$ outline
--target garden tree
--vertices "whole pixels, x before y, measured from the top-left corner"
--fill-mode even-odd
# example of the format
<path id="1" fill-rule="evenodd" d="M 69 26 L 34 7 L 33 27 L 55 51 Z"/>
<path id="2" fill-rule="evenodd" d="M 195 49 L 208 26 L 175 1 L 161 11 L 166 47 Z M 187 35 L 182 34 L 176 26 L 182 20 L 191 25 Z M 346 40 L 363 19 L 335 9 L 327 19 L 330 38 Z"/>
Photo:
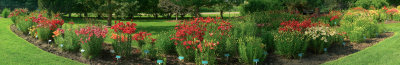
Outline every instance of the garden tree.
<path id="1" fill-rule="evenodd" d="M 218 3 L 218 0 L 169 0 L 175 3 L 176 5 L 183 6 L 185 8 L 191 8 L 192 10 L 193 15 L 197 16 L 195 17 L 199 17 L 201 16 L 200 13 L 200 7 L 209 6 L 211 6 L 215 4 L 216 3 Z"/>
<path id="2" fill-rule="evenodd" d="M 391 4 L 389 5 L 396 6 L 400 5 L 400 0 L 388 0 L 386 1 L 390 3 Z"/>
<path id="3" fill-rule="evenodd" d="M 44 10 L 48 10 L 49 12 L 65 14 L 66 13 L 71 13 L 75 11 L 88 11 L 83 8 L 84 10 L 74 10 L 75 5 L 80 5 L 78 4 L 77 4 L 75 0 L 67 0 L 69 1 L 65 0 L 38 0 L 38 3 L 37 1 L 39 8 L 39 9 Z M 81 8 L 83 7 L 79 7 Z"/>
<path id="4" fill-rule="evenodd" d="M 0 0 L 0 9 L 9 8 L 12 10 L 15 8 L 27 8 L 29 10 L 36 10 L 37 8 L 38 3 L 37 1 L 39 0 Z"/>
<path id="5" fill-rule="evenodd" d="M 182 19 L 186 14 L 190 12 L 191 8 L 187 6 L 182 6 L 175 4 L 175 2 L 171 0 L 159 0 L 159 2 L 158 6 L 162 11 L 171 13 L 175 13 L 176 15 L 176 21 L 178 18 L 178 16 L 181 16 Z M 171 15 L 173 14 L 168 14 Z"/>
<path id="6" fill-rule="evenodd" d="M 159 1 L 160 0 L 138 0 L 138 5 L 140 5 L 139 11 L 143 13 L 151 14 L 154 15 L 155 18 L 158 18 L 158 14 L 159 14 L 163 11 L 158 7 Z"/>
<path id="7" fill-rule="evenodd" d="M 255 12 L 267 11 L 272 10 L 281 10 L 285 7 L 282 6 L 283 3 L 281 1 L 277 0 L 248 0 L 247 3 L 246 3 L 243 5 L 241 5 L 243 9 L 241 10 L 241 14 L 243 15 Z"/>
<path id="8" fill-rule="evenodd" d="M 233 6 L 237 6 L 243 3 L 245 1 L 243 0 L 217 0 L 213 6 L 213 8 L 219 11 L 220 11 L 220 15 L 223 19 L 223 15 L 224 11 L 225 11 L 229 10 L 233 8 Z"/>

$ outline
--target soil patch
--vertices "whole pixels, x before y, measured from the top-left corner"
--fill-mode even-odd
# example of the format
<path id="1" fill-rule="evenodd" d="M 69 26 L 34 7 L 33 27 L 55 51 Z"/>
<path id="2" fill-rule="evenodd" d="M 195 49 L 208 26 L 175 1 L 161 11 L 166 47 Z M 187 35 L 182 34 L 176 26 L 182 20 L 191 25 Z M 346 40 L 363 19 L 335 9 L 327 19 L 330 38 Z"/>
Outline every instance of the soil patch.
<path id="1" fill-rule="evenodd" d="M 385 24 L 398 23 L 399 23 L 399 21 L 389 20 L 388 20 L 384 22 Z"/>
<path id="2" fill-rule="evenodd" d="M 44 41 L 41 41 L 35 38 L 18 31 L 14 24 L 10 26 L 11 29 L 15 34 L 41 49 L 59 56 L 65 57 L 70 59 L 73 60 L 92 65 L 142 65 L 140 64 L 147 65 L 152 65 L 156 64 L 156 60 L 152 59 L 140 58 L 140 52 L 137 52 L 137 49 L 133 49 L 132 54 L 134 55 L 129 57 L 119 59 L 118 61 L 116 60 L 115 55 L 111 54 L 109 51 L 112 47 L 110 44 L 104 43 L 104 48 L 101 57 L 92 59 L 87 59 L 83 58 L 80 52 L 71 52 L 63 51 L 59 48 L 53 43 L 48 43 Z M 350 44 L 343 45 L 338 43 L 339 44 L 333 44 L 331 48 L 329 48 L 327 53 L 321 54 L 313 54 L 310 52 L 305 54 L 305 57 L 300 60 L 301 59 L 287 59 L 275 54 L 270 54 L 265 61 L 259 63 L 257 64 L 263 65 L 267 65 L 265 64 L 272 65 L 315 65 L 340 58 L 359 51 L 371 46 L 391 36 L 395 33 L 389 32 L 386 33 L 384 33 L 380 34 L 377 38 L 371 38 L 366 41 L 362 43 L 350 43 L 347 39 L 345 42 Z M 220 65 L 236 65 L 240 64 L 240 63 L 237 56 L 234 57 L 227 60 L 226 62 L 226 58 L 217 58 L 217 63 Z M 173 54 L 175 55 L 166 55 L 167 57 L 167 64 L 170 65 L 176 65 L 180 64 L 189 65 L 194 65 L 194 63 L 182 62 L 177 59 L 177 54 Z"/>

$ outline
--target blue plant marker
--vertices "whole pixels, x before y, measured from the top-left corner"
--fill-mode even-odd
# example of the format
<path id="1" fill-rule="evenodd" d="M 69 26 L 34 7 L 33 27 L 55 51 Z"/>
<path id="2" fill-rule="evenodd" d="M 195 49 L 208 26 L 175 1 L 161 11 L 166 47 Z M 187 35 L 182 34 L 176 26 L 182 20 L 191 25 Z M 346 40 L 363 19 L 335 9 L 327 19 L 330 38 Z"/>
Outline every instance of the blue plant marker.
<path id="1" fill-rule="evenodd" d="M 224 54 L 225 57 L 229 57 L 231 55 L 229 54 Z"/>
<path id="2" fill-rule="evenodd" d="M 60 44 L 60 47 L 63 47 L 63 44 Z"/>
<path id="3" fill-rule="evenodd" d="M 144 53 L 147 53 L 145 54 L 149 53 L 149 50 L 144 50 Z"/>
<path id="4" fill-rule="evenodd" d="M 324 48 L 324 52 L 327 52 L 327 48 Z"/>
<path id="5" fill-rule="evenodd" d="M 79 50 L 83 53 L 85 50 L 83 49 Z"/>
<path id="6" fill-rule="evenodd" d="M 335 25 L 338 23 L 334 22 Z"/>
<path id="7" fill-rule="evenodd" d="M 38 35 L 34 36 L 37 38 L 38 38 Z"/>
<path id="8" fill-rule="evenodd" d="M 379 34 L 376 32 L 376 36 L 377 38 Z"/>
<path id="9" fill-rule="evenodd" d="M 303 55 L 303 53 L 300 53 L 298 55 L 301 59 Z"/>
<path id="10" fill-rule="evenodd" d="M 259 59 L 253 59 L 253 62 L 257 62 L 255 63 L 259 62 Z"/>
<path id="11" fill-rule="evenodd" d="M 157 60 L 157 63 L 161 64 L 162 62 L 163 64 L 163 60 Z"/>
<path id="12" fill-rule="evenodd" d="M 268 52 L 266 51 L 264 51 L 264 55 L 268 55 Z"/>
<path id="13" fill-rule="evenodd" d="M 185 58 L 183 56 L 179 56 L 178 58 L 179 60 L 183 60 Z"/>
<path id="14" fill-rule="evenodd" d="M 118 55 L 117 54 L 115 58 L 117 58 L 117 60 L 121 58 L 122 57 Z"/>
<path id="15" fill-rule="evenodd" d="M 365 39 L 366 39 L 366 36 L 362 37 Z"/>
<path id="16" fill-rule="evenodd" d="M 202 64 L 208 64 L 208 61 L 202 61 Z"/>
<path id="17" fill-rule="evenodd" d="M 343 42 L 342 45 L 345 46 L 346 42 Z"/>

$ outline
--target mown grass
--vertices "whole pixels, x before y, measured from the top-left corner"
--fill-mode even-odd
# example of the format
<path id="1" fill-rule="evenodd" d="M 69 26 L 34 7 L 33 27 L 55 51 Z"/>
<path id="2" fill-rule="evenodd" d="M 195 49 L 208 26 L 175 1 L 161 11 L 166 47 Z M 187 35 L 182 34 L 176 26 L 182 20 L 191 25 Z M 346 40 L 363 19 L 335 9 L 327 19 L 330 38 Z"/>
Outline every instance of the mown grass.
<path id="1" fill-rule="evenodd" d="M 325 65 L 395 65 L 400 64 L 400 43 L 400 35 L 398 35 L 400 32 L 400 23 L 396 23 L 392 24 L 385 24 L 386 28 L 389 28 L 393 33 L 394 31 L 395 35 L 382 41 L 375 45 L 358 52 L 341 58 L 337 60 L 332 61 L 322 64 Z"/>
<path id="2" fill-rule="evenodd" d="M 26 65 L 24 64 L 31 65 L 85 65 L 81 63 L 76 61 L 70 60 L 70 59 L 55 55 L 51 53 L 49 53 L 40 49 L 34 45 L 28 42 L 14 34 L 10 29 L 10 25 L 12 24 L 11 20 L 8 18 L 0 18 L 0 43 L 0 65 Z"/>

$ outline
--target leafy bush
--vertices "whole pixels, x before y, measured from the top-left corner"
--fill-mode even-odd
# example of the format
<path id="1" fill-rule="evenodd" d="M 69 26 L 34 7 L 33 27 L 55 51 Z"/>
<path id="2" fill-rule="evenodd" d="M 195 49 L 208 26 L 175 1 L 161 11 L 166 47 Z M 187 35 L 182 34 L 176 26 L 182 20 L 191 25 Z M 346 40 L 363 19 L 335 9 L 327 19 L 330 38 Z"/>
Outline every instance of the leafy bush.
<path id="1" fill-rule="evenodd" d="M 176 50 L 172 40 L 169 39 L 173 36 L 169 35 L 174 33 L 176 32 L 170 31 L 168 32 L 162 32 L 157 35 L 156 36 L 157 40 L 155 42 L 155 46 L 157 53 L 156 52 L 157 56 L 158 57 L 162 58 L 166 57 L 166 54 L 169 54 L 176 53 Z"/>
<path id="2" fill-rule="evenodd" d="M 368 9 L 372 6 L 376 8 L 381 8 L 385 6 L 388 6 L 389 4 L 390 3 L 386 2 L 386 0 L 357 0 L 354 4 L 354 6 L 358 7 L 362 7 Z"/>
<path id="3" fill-rule="evenodd" d="M 195 46 L 200 46 L 206 42 L 203 43 L 202 41 L 212 42 L 213 43 L 217 43 L 215 48 L 213 47 L 209 48 L 218 51 L 214 53 L 220 54 L 224 54 L 223 52 L 225 45 L 221 45 L 218 43 L 223 42 L 225 42 L 226 38 L 227 38 L 231 35 L 228 35 L 229 32 L 232 27 L 229 22 L 224 21 L 218 18 L 214 19 L 215 18 L 205 18 L 207 19 L 200 18 L 196 18 L 193 20 L 189 21 L 179 24 L 178 23 L 176 29 L 175 27 L 176 33 L 171 39 L 172 41 L 173 39 L 176 46 L 177 53 L 181 56 L 185 57 L 185 61 L 192 61 L 196 60 L 194 58 L 198 59 L 196 55 L 195 57 L 195 53 L 198 53 L 194 50 L 200 50 L 200 53 L 202 48 L 197 47 Z M 195 61 L 198 62 L 198 60 Z M 214 41 L 209 41 L 212 40 Z M 217 52 L 220 51 L 222 52 Z"/>
<path id="4" fill-rule="evenodd" d="M 352 8 L 354 9 L 348 11 L 344 16 L 340 23 L 341 25 L 339 29 L 340 31 L 345 32 L 346 32 L 345 36 L 348 36 L 348 39 L 353 42 L 361 42 L 365 40 L 365 38 L 368 38 L 375 37 L 377 34 L 382 33 L 385 28 L 383 28 L 383 26 L 378 23 L 378 20 L 380 20 L 376 17 L 372 17 L 374 13 L 364 12 L 368 10 L 365 10 L 356 8 Z"/>
<path id="5" fill-rule="evenodd" d="M 37 31 L 38 35 L 37 33 L 39 39 L 45 41 L 50 40 L 52 35 L 51 30 L 49 28 L 45 28 L 40 27 L 36 29 L 38 30 Z"/>
<path id="6" fill-rule="evenodd" d="M 80 39 L 81 44 L 82 42 L 81 47 L 82 48 L 81 51 L 83 56 L 90 59 L 91 58 L 98 57 L 101 52 L 102 48 L 102 45 L 105 39 L 106 35 L 108 32 L 107 28 L 103 28 L 102 26 L 98 25 L 88 25 L 88 26 L 75 30 L 75 32 L 78 36 Z"/>
<path id="7" fill-rule="evenodd" d="M 307 28 L 305 32 L 306 37 L 307 35 L 307 40 L 311 40 L 307 42 L 311 44 L 309 44 L 309 49 L 312 49 L 310 50 L 316 53 L 320 53 L 324 52 L 324 50 L 330 47 L 334 42 L 338 41 L 337 39 L 341 38 L 334 35 L 337 35 L 336 31 L 330 27 L 329 26 L 328 24 L 321 23 L 318 23 L 314 24 L 315 26 Z"/>
<path id="8" fill-rule="evenodd" d="M 238 46 L 239 52 L 240 62 L 242 62 L 246 64 L 250 64 L 253 63 L 253 59 L 260 59 L 258 60 L 263 61 L 266 56 L 265 54 L 264 56 L 264 52 L 263 47 L 264 47 L 266 46 L 262 43 L 262 39 L 260 38 L 259 38 L 252 36 L 245 36 L 238 39 L 239 48 Z"/>
<path id="9" fill-rule="evenodd" d="M 11 12 L 8 11 L 7 15 L 9 19 L 10 17 L 11 19 L 12 20 L 15 25 L 16 23 L 17 18 L 18 20 L 17 16 L 22 16 L 29 15 L 27 14 L 28 10 L 23 8 L 17 8 Z M 5 18 L 7 18 L 6 16 Z M 3 14 L 4 16 L 4 13 Z M 25 18 L 24 17 L 24 19 L 25 19 Z"/>
<path id="10" fill-rule="evenodd" d="M 15 22 L 17 29 L 18 29 L 24 33 L 25 34 L 29 34 L 29 28 L 33 26 L 34 25 L 36 24 L 29 19 L 28 20 L 28 16 L 15 16 L 11 18 L 17 18 L 16 23 Z"/>
<path id="11" fill-rule="evenodd" d="M 53 32 L 54 41 L 59 45 L 59 47 L 65 51 L 70 51 L 75 52 L 79 50 L 80 46 L 79 38 L 78 37 L 75 33 L 74 30 L 76 30 L 72 27 L 74 27 L 73 23 L 69 23 L 71 24 L 63 25 L 63 29 L 57 29 L 57 30 Z"/>
<path id="12" fill-rule="evenodd" d="M 306 53 L 304 52 L 307 50 L 308 44 L 305 35 L 303 34 L 305 29 L 311 26 L 311 20 L 304 20 L 304 21 L 300 23 L 297 21 L 286 21 L 281 23 L 282 27 L 280 27 L 278 32 L 274 34 L 274 43 L 276 51 L 275 52 L 280 55 L 285 56 L 289 58 L 299 58 L 298 54 Z"/>
<path id="13" fill-rule="evenodd" d="M 152 59 L 156 58 L 156 54 L 155 43 L 154 43 L 156 39 L 152 38 L 151 37 L 152 34 L 150 33 L 144 32 L 140 32 L 135 34 L 134 33 L 133 39 L 137 41 L 139 45 L 139 46 L 141 49 L 142 53 L 142 57 L 144 57 Z"/>
<path id="14" fill-rule="evenodd" d="M 7 18 L 9 15 L 10 14 L 10 10 L 8 8 L 4 8 L 2 11 L 1 16 L 5 18 Z"/>

